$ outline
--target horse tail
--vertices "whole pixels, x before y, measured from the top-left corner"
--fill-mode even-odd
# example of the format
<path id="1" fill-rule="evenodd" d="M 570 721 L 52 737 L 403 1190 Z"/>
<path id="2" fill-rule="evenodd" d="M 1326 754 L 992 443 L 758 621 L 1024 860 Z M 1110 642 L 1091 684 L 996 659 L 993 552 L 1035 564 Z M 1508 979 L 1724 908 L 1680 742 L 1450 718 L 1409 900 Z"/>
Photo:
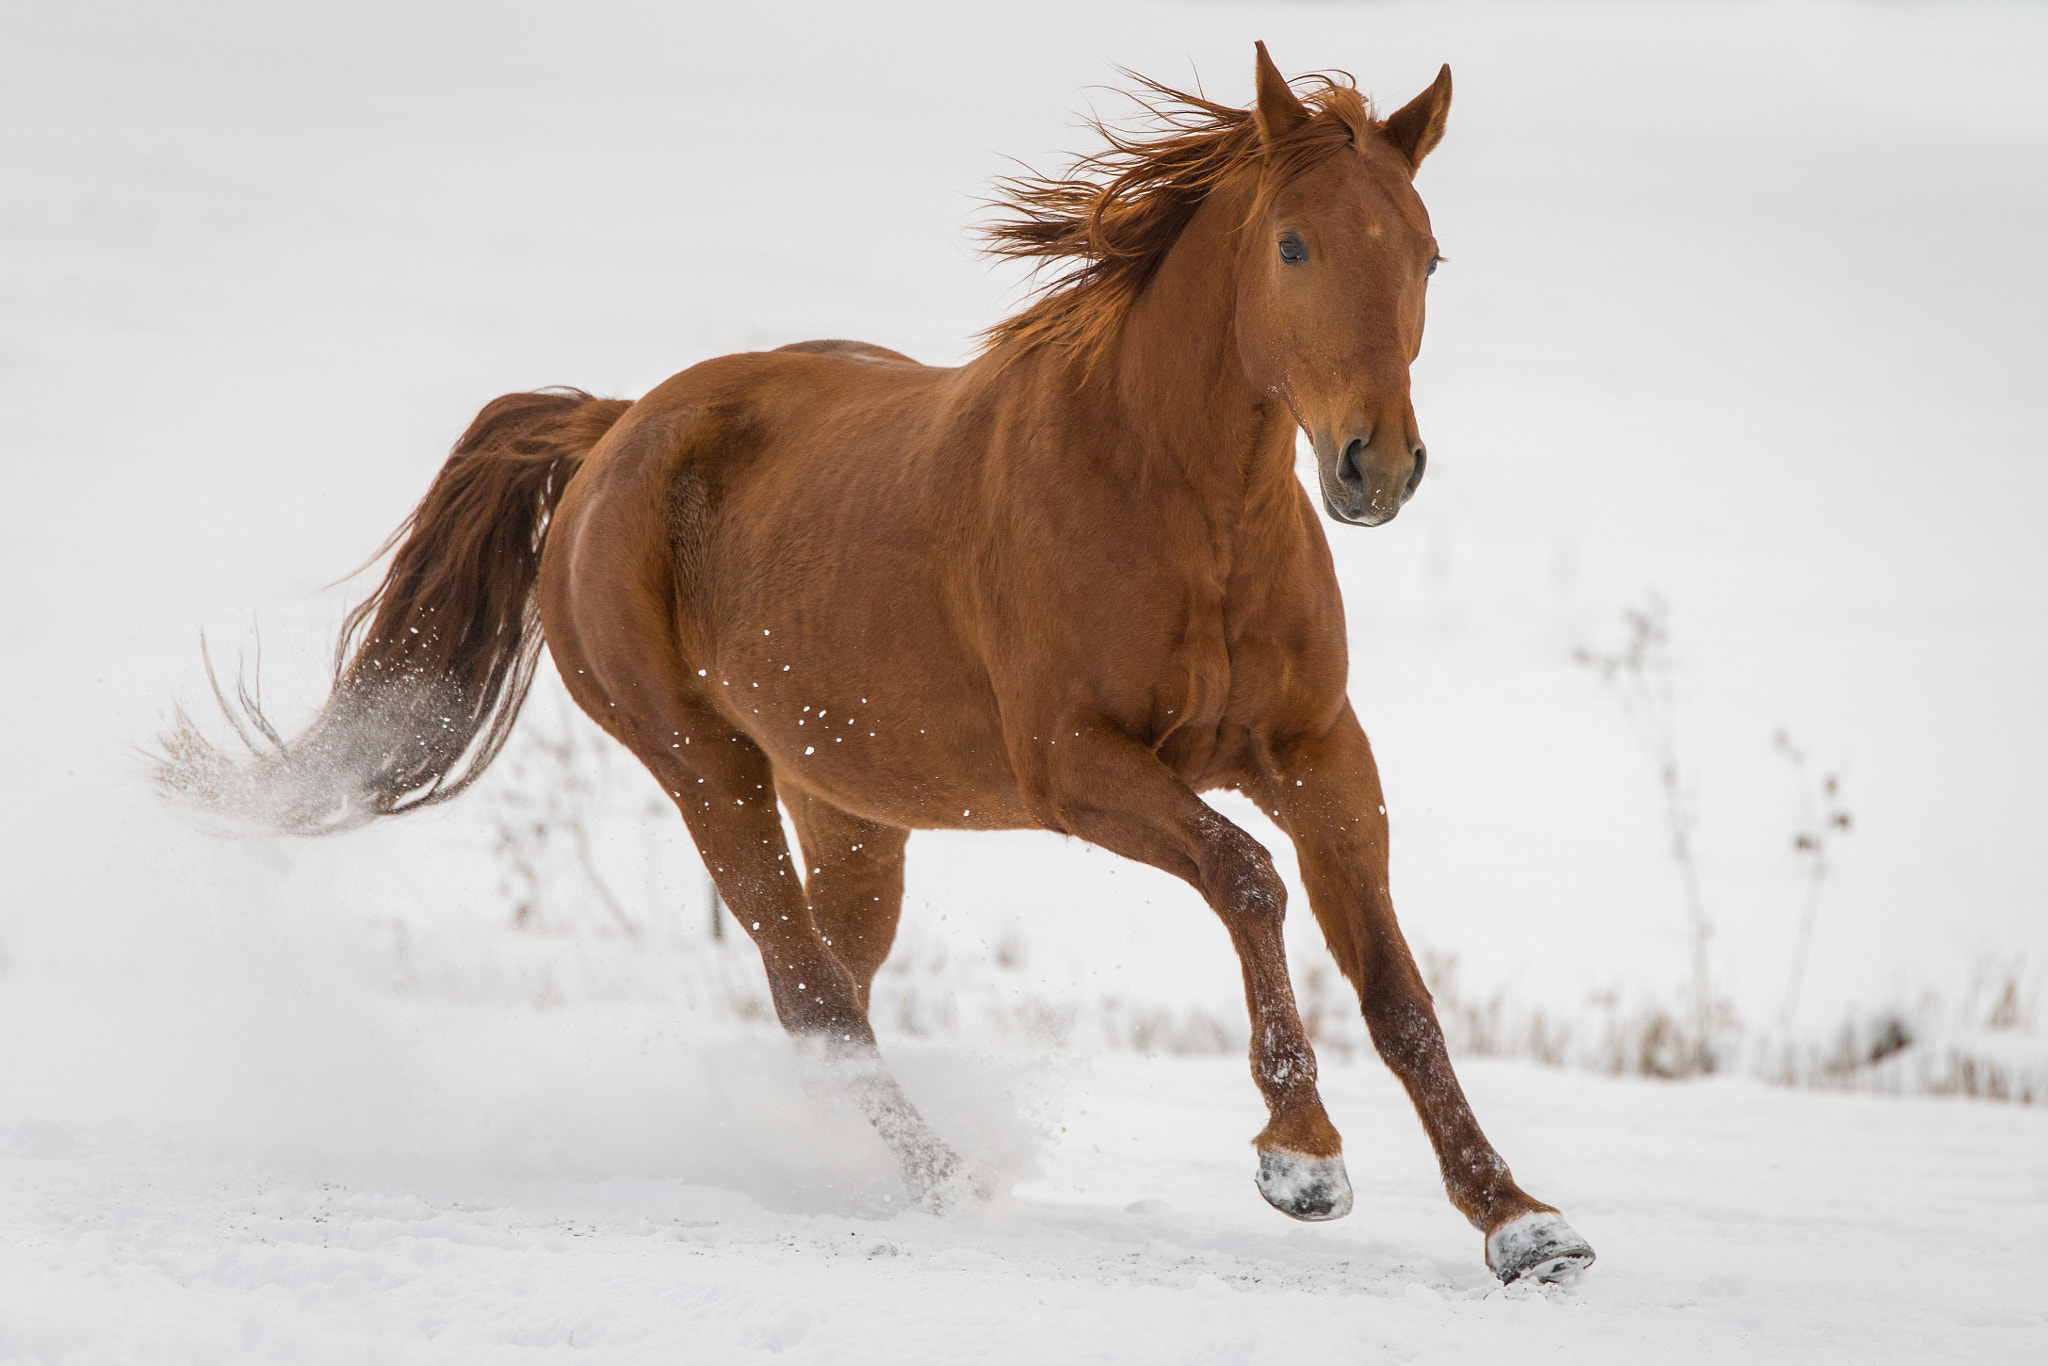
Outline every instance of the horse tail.
<path id="1" fill-rule="evenodd" d="M 293 738 L 285 739 L 264 713 L 258 690 L 242 678 L 230 700 L 207 659 L 207 679 L 246 754 L 210 743 L 181 709 L 154 756 L 157 784 L 173 798 L 238 827 L 263 832 L 327 835 L 454 798 L 473 783 L 502 749 L 525 698 L 543 645 L 536 591 L 544 538 L 566 485 L 591 450 L 631 404 L 566 389 L 504 395 L 484 407 L 457 443 L 422 500 L 379 552 L 393 554 L 381 584 L 345 618 L 336 649 L 331 693 L 316 717 Z"/>

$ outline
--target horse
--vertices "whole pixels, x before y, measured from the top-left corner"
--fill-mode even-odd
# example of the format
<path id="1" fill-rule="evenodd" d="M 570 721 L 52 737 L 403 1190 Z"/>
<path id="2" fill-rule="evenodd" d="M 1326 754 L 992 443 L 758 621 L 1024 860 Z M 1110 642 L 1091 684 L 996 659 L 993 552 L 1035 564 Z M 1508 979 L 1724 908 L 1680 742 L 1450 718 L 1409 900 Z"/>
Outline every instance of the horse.
<path id="1" fill-rule="evenodd" d="M 483 408 L 390 543 L 388 572 L 342 626 L 329 700 L 287 739 L 249 691 L 213 690 L 249 752 L 214 744 L 181 711 L 158 752 L 160 782 L 198 806 L 289 833 L 327 834 L 455 798 L 504 744 L 545 646 L 575 702 L 644 764 L 676 806 L 720 894 L 760 951 L 780 1024 L 834 1058 L 924 1207 L 963 1198 L 961 1161 L 910 1104 L 882 1062 L 868 1018 L 869 988 L 897 932 L 909 831 L 1032 829 L 1081 839 L 1185 879 L 1223 922 L 1241 965 L 1251 1024 L 1250 1067 L 1270 1121 L 1254 1139 L 1257 1190 L 1280 1212 L 1310 1222 L 1348 1214 L 1353 1192 L 1288 977 L 1281 934 L 1288 893 L 1265 846 L 1199 797 L 1224 788 L 1248 795 L 1293 842 L 1311 909 L 1384 1061 L 1404 1085 L 1435 1149 L 1449 1201 L 1483 1234 L 1486 1264 L 1502 1281 L 1569 1279 L 1595 1255 L 1555 1208 L 1524 1192 L 1473 1116 L 1389 896 L 1388 815 L 1371 747 L 1348 699 L 1346 628 L 1325 530 L 1293 465 L 1297 430 L 1313 448 L 1322 511 L 1343 526 L 1383 526 L 1417 491 L 1427 459 L 1409 394 L 1439 248 L 1413 178 L 1447 126 L 1451 71 L 1384 119 L 1341 72 L 1285 80 L 1260 42 L 1249 110 L 1136 77 L 1146 121 L 1094 125 L 1107 144 L 1056 176 L 1024 172 L 1000 183 L 989 248 L 1042 269 L 1025 307 L 989 330 L 967 365 L 936 368 L 868 343 L 828 339 L 704 361 L 628 403 L 568 389 L 504 395 Z M 787 849 L 778 803 L 796 828 L 802 863 Z"/>

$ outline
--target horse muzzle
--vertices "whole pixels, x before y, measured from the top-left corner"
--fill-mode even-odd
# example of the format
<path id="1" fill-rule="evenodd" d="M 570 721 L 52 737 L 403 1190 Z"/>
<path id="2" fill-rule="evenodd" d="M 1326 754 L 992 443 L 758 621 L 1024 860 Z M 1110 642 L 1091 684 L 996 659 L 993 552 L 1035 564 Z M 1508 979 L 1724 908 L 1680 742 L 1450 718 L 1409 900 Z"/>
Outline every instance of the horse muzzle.
<path id="1" fill-rule="evenodd" d="M 1419 487 L 1427 464 L 1426 447 L 1412 437 L 1389 450 L 1386 443 L 1373 441 L 1369 433 L 1348 434 L 1341 448 L 1333 441 L 1314 439 L 1325 508 L 1334 519 L 1351 525 L 1378 526 L 1391 521 Z"/>

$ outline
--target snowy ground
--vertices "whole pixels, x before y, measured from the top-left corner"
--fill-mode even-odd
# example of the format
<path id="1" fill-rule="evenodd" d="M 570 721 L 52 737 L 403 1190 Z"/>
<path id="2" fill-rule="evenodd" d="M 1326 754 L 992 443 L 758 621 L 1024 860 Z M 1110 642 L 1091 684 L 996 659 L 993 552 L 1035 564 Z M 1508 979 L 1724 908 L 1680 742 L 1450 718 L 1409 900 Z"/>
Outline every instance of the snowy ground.
<path id="1" fill-rule="evenodd" d="M 1818 1035 L 1856 1006 L 1962 999 L 1986 958 L 2048 965 L 2048 711 L 2048 461 L 2042 461 L 2048 262 L 2048 14 L 2026 5 L 1040 5 L 495 7 L 19 4 L 0 9 L 0 447 L 13 515 L 0 549 L 0 848 L 0 1360 L 141 1360 L 672 1358 L 1255 1360 L 1322 1343 L 1362 1356 L 2039 1360 L 2048 1338 L 2035 1243 L 2048 1203 L 2042 1110 L 1768 1091 L 1738 1080 L 1675 1088 L 1468 1062 L 1479 1114 L 1528 1185 L 1565 1207 L 1603 1254 L 1581 1287 L 1537 1294 L 1489 1289 L 1475 1238 L 1441 1200 L 1417 1126 L 1343 1011 L 1323 1023 L 1327 1088 L 1362 1198 L 1351 1220 L 1307 1229 L 1266 1211 L 1248 1181 L 1257 1102 L 1240 1060 L 1097 1050 L 1241 1038 L 1237 975 L 1220 930 L 1179 883 L 1077 846 L 1025 836 L 915 838 L 904 945 L 878 996 L 885 1043 L 913 1089 L 1007 1194 L 951 1220 L 887 1215 L 888 1178 L 864 1130 L 809 1103 L 779 1042 L 744 1019 L 759 969 L 709 943 L 689 844 L 621 756 L 584 755 L 594 845 L 632 937 L 568 874 L 550 884 L 541 933 L 513 933 L 491 814 L 537 776 L 518 747 L 465 804 L 318 847 L 204 840 L 139 792 L 134 749 L 198 683 L 197 627 L 230 658 L 263 627 L 268 694 L 310 703 L 349 591 L 323 589 L 383 539 L 482 400 L 547 382 L 631 395 L 703 356 L 817 336 L 859 336 L 945 363 L 1017 296 L 966 244 L 975 197 L 1013 154 L 1044 166 L 1085 145 L 1072 114 L 1116 62 L 1243 100 L 1253 37 L 1291 68 L 1337 65 L 1402 101 L 1448 59 L 1459 83 L 1449 138 L 1420 179 L 1446 253 L 1416 383 L 1431 480 L 1392 527 L 1332 535 L 1353 628 L 1353 693 L 1385 769 L 1410 938 L 1458 959 L 1461 984 L 1573 1017 L 1592 996 L 1669 1001 L 1684 972 L 1681 912 L 1640 756 L 1573 647 L 1611 640 L 1618 609 L 1654 587 L 1672 606 L 1719 987 L 1751 1025 L 1777 1008 L 1801 896 L 1793 777 L 1770 747 L 1780 725 L 1844 775 L 1858 824 L 1827 887 L 1801 1027 Z M 1305 996 L 1318 956 L 1300 916 L 1289 944 Z M 531 733 L 571 733 L 543 690 Z"/>
<path id="2" fill-rule="evenodd" d="M 2048 1115 L 2038 1110 L 1808 1095 L 1731 1081 L 1683 1088 L 1484 1063 L 1467 1065 L 1468 1085 L 1526 1181 L 1566 1203 L 1605 1259 L 1577 1289 L 1502 1289 L 1477 1261 L 1478 1238 L 1448 1211 L 1405 1101 L 1380 1069 L 1340 1068 L 1326 1089 L 1347 1126 L 1359 1212 L 1331 1226 L 1297 1226 L 1270 1214 L 1252 1189 L 1245 1137 L 1256 1116 L 1234 1059 L 1063 1058 L 1037 1080 L 1036 1108 L 1060 1121 L 1011 1196 L 960 1217 L 878 1216 L 854 1158 L 821 1132 L 762 1134 L 777 1151 L 740 1177 L 767 1183 L 759 1197 L 562 1153 L 557 1172 L 512 1178 L 484 1163 L 325 1162 L 300 1151 L 253 1153 L 170 1141 L 132 1128 L 19 1124 L 0 1141 L 0 1284 L 6 1285 L 0 1356 L 12 1359 L 381 1362 L 460 1360 L 991 1362 L 1275 1362 L 1323 1351 L 1343 1360 L 2037 1362 L 2047 1329 L 2038 1277 L 2038 1215 L 2048 1189 Z M 773 1164 L 814 1143 L 806 1173 L 835 1168 L 846 1186 L 821 1198 L 774 1191 Z M 710 1090 L 735 1127 L 758 1074 Z"/>

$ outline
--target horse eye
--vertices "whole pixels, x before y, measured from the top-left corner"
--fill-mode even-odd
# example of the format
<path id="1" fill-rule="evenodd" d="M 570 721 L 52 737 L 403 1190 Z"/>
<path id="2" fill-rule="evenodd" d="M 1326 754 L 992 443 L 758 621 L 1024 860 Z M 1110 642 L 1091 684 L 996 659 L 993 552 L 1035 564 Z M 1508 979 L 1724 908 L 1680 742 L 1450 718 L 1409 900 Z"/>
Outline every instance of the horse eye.
<path id="1" fill-rule="evenodd" d="M 1279 240 L 1279 250 L 1281 258 L 1288 263 L 1300 263 L 1307 260 L 1309 254 L 1305 245 L 1299 238 L 1290 234 L 1282 236 Z"/>
<path id="2" fill-rule="evenodd" d="M 1432 256 L 1428 262 L 1425 269 L 1425 274 L 1426 278 L 1434 275 L 1441 260 L 1440 256 Z"/>

